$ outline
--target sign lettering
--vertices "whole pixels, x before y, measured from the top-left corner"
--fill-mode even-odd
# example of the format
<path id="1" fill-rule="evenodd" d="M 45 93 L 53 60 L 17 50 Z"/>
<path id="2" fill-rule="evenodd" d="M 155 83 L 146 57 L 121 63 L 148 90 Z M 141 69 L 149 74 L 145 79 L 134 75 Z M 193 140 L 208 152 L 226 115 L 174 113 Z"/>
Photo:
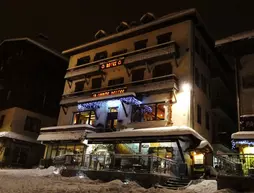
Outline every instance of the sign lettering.
<path id="1" fill-rule="evenodd" d="M 92 97 L 99 97 L 112 95 L 121 94 L 125 93 L 126 89 L 116 89 L 118 90 L 104 91 L 106 92 L 94 93 L 93 92 Z"/>
<path id="2" fill-rule="evenodd" d="M 113 61 L 109 61 L 111 62 L 101 64 L 100 67 L 102 70 L 105 69 L 107 69 L 113 67 L 119 66 L 123 64 L 124 60 L 123 57 L 122 59 L 118 59 Z"/>

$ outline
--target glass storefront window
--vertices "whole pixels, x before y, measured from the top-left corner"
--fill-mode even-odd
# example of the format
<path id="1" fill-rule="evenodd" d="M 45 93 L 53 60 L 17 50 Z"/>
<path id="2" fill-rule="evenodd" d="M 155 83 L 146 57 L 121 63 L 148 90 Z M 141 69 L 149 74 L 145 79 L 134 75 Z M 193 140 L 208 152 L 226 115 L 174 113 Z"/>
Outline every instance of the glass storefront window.
<path id="1" fill-rule="evenodd" d="M 84 124 L 95 125 L 96 118 L 95 113 L 94 111 L 86 111 L 82 112 L 74 113 L 73 122 L 73 124 Z"/>
<path id="2" fill-rule="evenodd" d="M 59 145 L 57 153 L 57 156 L 60 156 L 65 154 L 66 150 L 66 145 Z"/>
<path id="3" fill-rule="evenodd" d="M 67 145 L 66 151 L 67 152 L 65 153 L 70 155 L 71 153 L 71 155 L 74 154 L 74 145 Z"/>
<path id="4" fill-rule="evenodd" d="M 133 106 L 132 109 L 132 122 L 140 122 L 147 121 L 160 120 L 164 120 L 165 118 L 165 112 L 164 103 L 155 103 L 153 104 L 146 104 L 138 106 Z"/>
<path id="5" fill-rule="evenodd" d="M 51 158 L 52 158 L 56 157 L 57 153 L 58 146 L 57 145 L 53 145 L 51 153 Z"/>

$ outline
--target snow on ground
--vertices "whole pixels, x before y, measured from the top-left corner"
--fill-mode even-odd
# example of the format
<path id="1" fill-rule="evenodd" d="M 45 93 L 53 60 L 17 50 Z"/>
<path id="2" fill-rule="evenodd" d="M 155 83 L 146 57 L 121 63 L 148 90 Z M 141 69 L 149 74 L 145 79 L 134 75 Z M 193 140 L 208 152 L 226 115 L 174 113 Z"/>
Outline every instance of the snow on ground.
<path id="1" fill-rule="evenodd" d="M 184 190 L 178 190 L 158 189 L 152 188 L 148 189 L 144 189 L 134 182 L 124 183 L 119 180 L 116 180 L 106 183 L 101 182 L 97 180 L 91 180 L 85 177 L 81 178 L 77 177 L 68 178 L 59 176 L 54 174 L 55 168 L 51 166 L 50 168 L 41 170 L 42 169 L 18 169 L 20 170 L 8 169 L 0 170 L 0 193 L 61 193 L 116 193 L 196 193 L 194 192 L 203 193 L 209 193 L 216 192 L 217 186 L 216 181 L 210 180 L 205 180 L 200 183 L 190 186 Z M 217 193 L 227 193 L 231 191 L 224 190 L 222 191 L 217 191 Z"/>

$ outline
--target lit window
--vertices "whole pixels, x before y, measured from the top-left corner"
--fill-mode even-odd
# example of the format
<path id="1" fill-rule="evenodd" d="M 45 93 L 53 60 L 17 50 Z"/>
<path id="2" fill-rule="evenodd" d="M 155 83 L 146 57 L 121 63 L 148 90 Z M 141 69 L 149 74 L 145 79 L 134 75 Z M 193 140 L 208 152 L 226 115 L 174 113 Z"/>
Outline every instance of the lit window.
<path id="1" fill-rule="evenodd" d="M 84 124 L 95 125 L 96 118 L 95 113 L 94 111 L 84 111 L 86 112 L 82 112 L 74 113 L 73 122 L 73 124 Z"/>
<path id="2" fill-rule="evenodd" d="M 153 104 L 146 104 L 138 106 L 133 106 L 132 109 L 132 122 L 140 122 L 147 121 L 160 120 L 164 120 L 165 118 L 165 111 L 164 107 L 165 103 L 157 103 Z"/>

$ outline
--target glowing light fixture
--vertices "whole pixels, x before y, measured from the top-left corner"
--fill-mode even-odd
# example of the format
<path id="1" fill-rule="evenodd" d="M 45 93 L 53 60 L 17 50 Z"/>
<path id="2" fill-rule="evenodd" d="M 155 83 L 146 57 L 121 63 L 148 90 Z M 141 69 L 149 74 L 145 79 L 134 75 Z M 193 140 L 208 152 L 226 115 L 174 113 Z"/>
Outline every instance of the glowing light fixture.
<path id="1" fill-rule="evenodd" d="M 107 100 L 107 105 L 109 108 L 114 107 L 119 107 L 121 103 L 120 100 L 109 100 L 108 102 Z"/>
<path id="2" fill-rule="evenodd" d="M 182 90 L 185 92 L 189 92 L 191 89 L 191 85 L 188 83 L 184 83 L 182 86 Z"/>

